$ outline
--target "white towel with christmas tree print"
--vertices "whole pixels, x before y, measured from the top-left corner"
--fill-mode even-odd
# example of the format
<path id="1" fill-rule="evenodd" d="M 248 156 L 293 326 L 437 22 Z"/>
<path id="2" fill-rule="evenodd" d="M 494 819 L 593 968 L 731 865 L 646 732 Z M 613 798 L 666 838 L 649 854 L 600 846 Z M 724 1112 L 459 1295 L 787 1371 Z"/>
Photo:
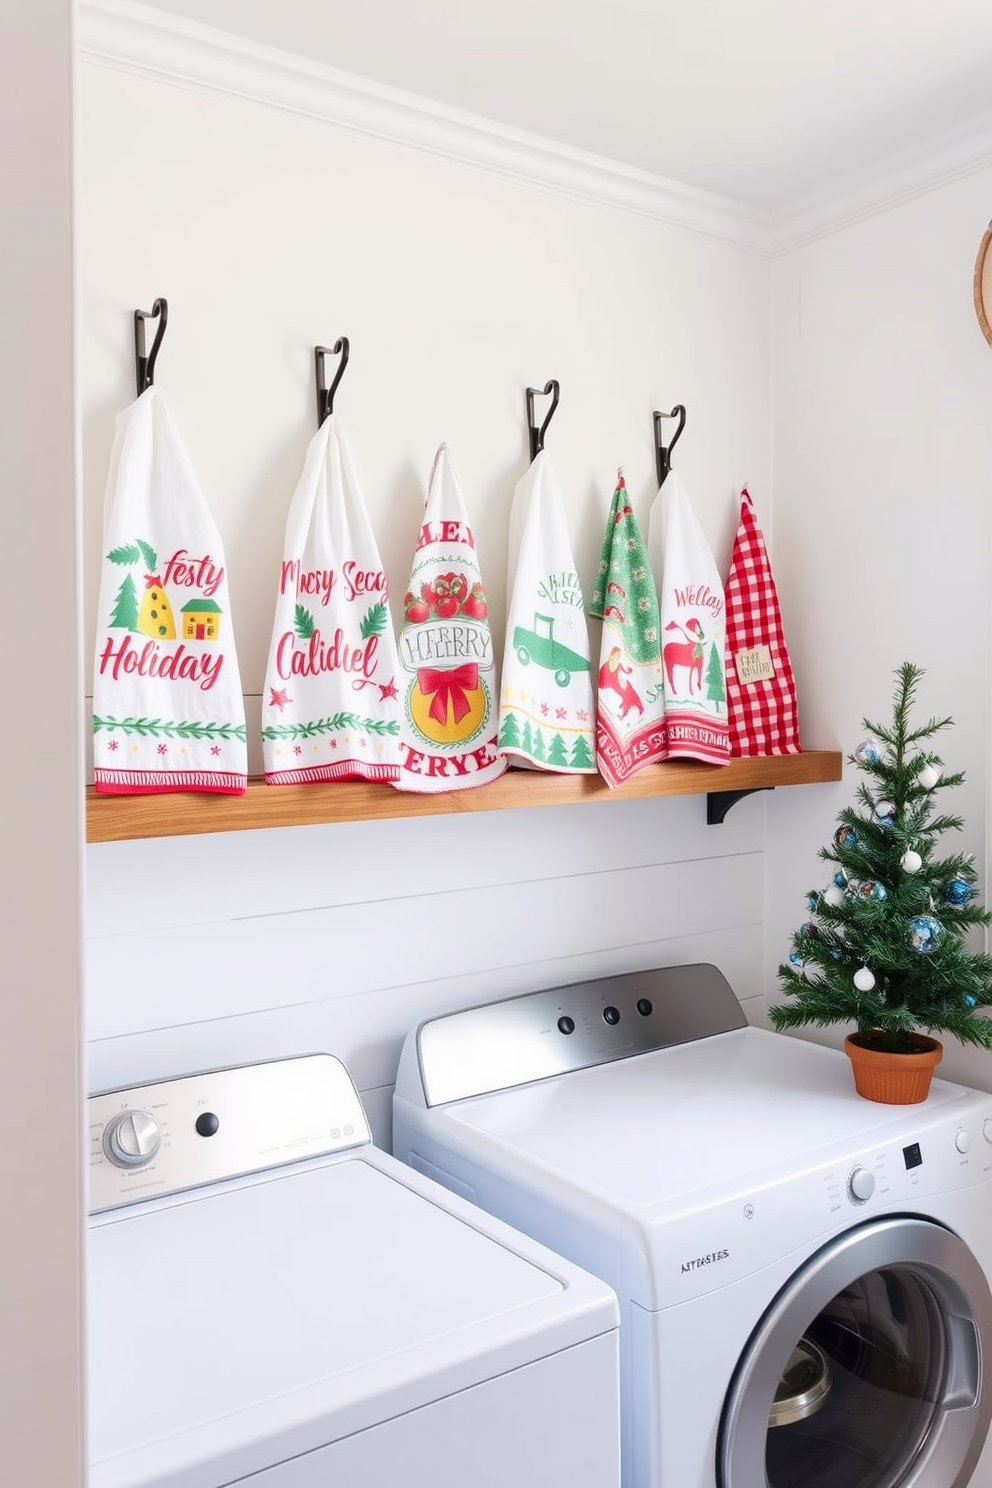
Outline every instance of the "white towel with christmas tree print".
<path id="1" fill-rule="evenodd" d="M 93 700 L 95 790 L 99 793 L 131 794 L 182 791 L 244 793 L 247 781 L 246 727 L 224 556 L 220 538 L 161 392 L 153 385 L 119 416 L 106 493 L 103 564 L 98 604 Z"/>
<path id="2" fill-rule="evenodd" d="M 261 726 L 266 783 L 276 785 L 359 779 L 391 782 L 399 778 L 399 672 L 385 576 L 347 441 L 336 414 L 326 418 L 309 444 L 303 472 L 290 505 L 262 703 Z"/>
<path id="3" fill-rule="evenodd" d="M 518 484 L 511 509 L 508 576 L 508 620 L 501 683 L 499 747 L 511 762 L 562 773 L 595 773 L 594 703 L 587 622 L 557 481 L 545 451 L 540 451 Z"/>
<path id="4" fill-rule="evenodd" d="M 663 667 L 665 683 L 665 720 L 669 758 L 696 758 L 711 764 L 729 763 L 729 738 L 724 660 L 725 630 L 725 598 L 717 567 L 679 476 L 671 470 L 649 509 L 648 549 L 659 600 Z"/>
<path id="5" fill-rule="evenodd" d="M 403 678 L 399 789 L 414 792 L 437 793 L 481 786 L 501 776 L 508 764 L 497 748 L 496 666 L 488 619 L 488 607 L 465 505 L 450 454 L 443 444 L 434 458 L 424 515 L 404 603 L 404 620 L 398 640 L 399 661 Z"/>
<path id="6" fill-rule="evenodd" d="M 627 497 L 623 474 L 620 470 L 609 516 L 590 612 L 603 620 L 598 680 L 596 740 L 598 769 L 612 789 L 645 766 L 667 758 L 664 713 L 664 693 L 659 636 L 659 614 L 656 590 L 643 537 Z"/>
<path id="7" fill-rule="evenodd" d="M 725 590 L 727 613 L 727 682 L 731 753 L 734 758 L 801 753 L 796 685 L 785 638 L 777 591 L 763 538 L 748 489 L 743 488 L 740 499 L 740 519 Z"/>

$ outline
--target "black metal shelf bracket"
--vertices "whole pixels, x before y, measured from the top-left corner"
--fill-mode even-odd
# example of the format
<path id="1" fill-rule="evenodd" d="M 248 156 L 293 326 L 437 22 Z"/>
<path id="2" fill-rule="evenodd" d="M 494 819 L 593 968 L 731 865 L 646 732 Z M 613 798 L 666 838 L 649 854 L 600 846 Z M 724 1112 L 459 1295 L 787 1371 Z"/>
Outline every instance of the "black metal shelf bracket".
<path id="1" fill-rule="evenodd" d="M 774 789 L 770 786 L 759 786 L 746 789 L 708 792 L 706 800 L 706 819 L 707 825 L 722 824 L 728 811 L 738 802 L 751 794 Z"/>

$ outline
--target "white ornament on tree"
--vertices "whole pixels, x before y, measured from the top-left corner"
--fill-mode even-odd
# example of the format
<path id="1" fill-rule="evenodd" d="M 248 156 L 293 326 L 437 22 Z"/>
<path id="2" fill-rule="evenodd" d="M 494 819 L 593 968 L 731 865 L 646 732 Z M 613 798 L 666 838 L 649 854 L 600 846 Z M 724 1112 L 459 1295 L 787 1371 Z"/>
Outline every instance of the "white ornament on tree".
<path id="1" fill-rule="evenodd" d="M 919 853 L 912 849 L 908 849 L 904 854 L 901 860 L 901 865 L 904 871 L 911 874 L 917 873 L 922 866 L 922 859 Z"/>
<path id="2" fill-rule="evenodd" d="M 941 778 L 941 771 L 931 764 L 926 764 L 919 772 L 919 782 L 925 789 L 930 790 L 934 788 Z"/>
<path id="3" fill-rule="evenodd" d="M 873 974 L 868 967 L 861 967 L 854 974 L 853 981 L 857 990 L 861 992 L 869 992 L 875 987 L 875 979 Z"/>
<path id="4" fill-rule="evenodd" d="M 825 904 L 834 908 L 840 908 L 845 902 L 845 896 L 842 890 L 834 884 L 830 884 L 824 891 L 822 897 Z"/>

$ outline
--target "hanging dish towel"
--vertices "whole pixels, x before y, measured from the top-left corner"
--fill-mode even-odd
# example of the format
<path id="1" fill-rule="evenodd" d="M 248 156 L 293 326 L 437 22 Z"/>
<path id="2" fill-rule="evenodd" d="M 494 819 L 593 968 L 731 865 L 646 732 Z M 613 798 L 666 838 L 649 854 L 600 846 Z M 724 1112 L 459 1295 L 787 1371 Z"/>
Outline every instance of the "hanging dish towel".
<path id="1" fill-rule="evenodd" d="M 404 602 L 404 622 L 397 642 L 403 681 L 399 790 L 427 793 L 452 791 L 485 785 L 505 772 L 508 761 L 497 751 L 496 670 L 486 597 L 463 499 L 448 447 L 441 445 L 433 463 L 423 521 Z"/>
<path id="2" fill-rule="evenodd" d="M 695 758 L 715 765 L 729 762 L 729 736 L 724 658 L 725 626 L 725 598 L 718 570 L 678 475 L 670 471 L 649 512 L 648 547 L 659 599 L 667 742 L 669 758 Z"/>
<path id="3" fill-rule="evenodd" d="M 558 486 L 546 452 L 541 450 L 517 486 L 511 508 L 508 577 L 508 619 L 501 692 L 498 747 L 512 762 L 560 773 L 596 773 L 594 707 L 587 621 Z"/>
<path id="4" fill-rule="evenodd" d="M 335 414 L 326 418 L 308 447 L 304 468 L 290 507 L 262 702 L 261 729 L 267 784 L 303 784 L 346 779 L 394 781 L 399 778 L 399 672 L 385 576 L 344 433 Z"/>
<path id="5" fill-rule="evenodd" d="M 627 495 L 621 469 L 611 507 L 590 613 L 603 619 L 597 701 L 597 764 L 609 787 L 618 786 L 644 766 L 667 758 L 664 716 L 664 692 L 660 652 L 658 600 L 646 548 Z"/>
<path id="6" fill-rule="evenodd" d="M 99 594 L 93 705 L 95 790 L 99 793 L 137 794 L 176 791 L 245 792 L 247 769 L 246 727 L 223 553 L 219 536 L 160 391 L 152 385 L 119 417 L 106 495 L 104 558 Z"/>
<path id="7" fill-rule="evenodd" d="M 740 519 L 725 592 L 727 611 L 727 679 L 731 753 L 733 757 L 800 753 L 798 714 L 794 676 L 786 645 L 775 582 L 748 490 L 741 491 Z"/>

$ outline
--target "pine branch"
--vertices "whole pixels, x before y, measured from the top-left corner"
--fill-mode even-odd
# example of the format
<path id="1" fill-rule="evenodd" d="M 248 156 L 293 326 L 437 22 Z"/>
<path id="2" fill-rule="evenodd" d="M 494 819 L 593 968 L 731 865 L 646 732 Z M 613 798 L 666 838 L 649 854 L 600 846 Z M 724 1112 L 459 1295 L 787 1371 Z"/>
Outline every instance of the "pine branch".
<path id="1" fill-rule="evenodd" d="M 388 610 L 386 605 L 380 602 L 370 608 L 360 623 L 360 631 L 363 639 L 382 634 L 386 627 L 388 616 Z"/>
<path id="2" fill-rule="evenodd" d="M 390 736 L 399 734 L 399 721 L 364 718 L 349 712 L 340 712 L 331 717 L 307 722 L 266 725 L 260 731 L 264 740 L 285 740 L 308 739 L 347 729 L 379 736 Z"/>

